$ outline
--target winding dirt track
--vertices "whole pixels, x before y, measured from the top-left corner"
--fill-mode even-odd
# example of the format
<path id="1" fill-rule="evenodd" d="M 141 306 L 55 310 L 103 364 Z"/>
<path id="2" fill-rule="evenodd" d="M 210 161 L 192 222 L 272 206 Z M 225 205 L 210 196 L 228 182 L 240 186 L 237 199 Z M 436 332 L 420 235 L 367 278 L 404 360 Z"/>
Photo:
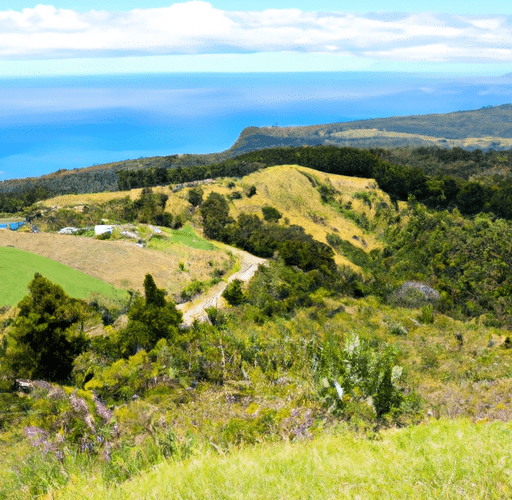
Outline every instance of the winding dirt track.
<path id="1" fill-rule="evenodd" d="M 265 265 L 267 260 L 253 255 L 244 251 L 231 247 L 230 250 L 241 258 L 241 267 L 239 271 L 231 275 L 226 282 L 220 282 L 212 288 L 205 294 L 200 296 L 197 300 L 181 304 L 176 307 L 183 312 L 183 324 L 187 326 L 191 326 L 195 320 L 201 322 L 208 321 L 208 316 L 205 310 L 211 307 L 221 307 L 225 301 L 222 297 L 222 293 L 226 288 L 228 283 L 236 279 L 246 282 L 250 280 L 258 269 L 259 265 Z"/>

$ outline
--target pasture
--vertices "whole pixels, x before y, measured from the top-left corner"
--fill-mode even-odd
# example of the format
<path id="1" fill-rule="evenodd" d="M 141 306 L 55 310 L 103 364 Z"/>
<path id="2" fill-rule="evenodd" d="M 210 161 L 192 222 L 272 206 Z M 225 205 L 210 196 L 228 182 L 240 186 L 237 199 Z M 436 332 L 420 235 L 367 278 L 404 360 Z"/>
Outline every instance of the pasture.
<path id="1" fill-rule="evenodd" d="M 128 294 L 124 291 L 120 290 L 100 280 L 45 257 L 11 247 L 0 247 L 0 305 L 15 305 L 27 294 L 27 286 L 37 272 L 63 287 L 69 296 L 86 299 L 93 292 L 103 295 L 123 297 Z"/>

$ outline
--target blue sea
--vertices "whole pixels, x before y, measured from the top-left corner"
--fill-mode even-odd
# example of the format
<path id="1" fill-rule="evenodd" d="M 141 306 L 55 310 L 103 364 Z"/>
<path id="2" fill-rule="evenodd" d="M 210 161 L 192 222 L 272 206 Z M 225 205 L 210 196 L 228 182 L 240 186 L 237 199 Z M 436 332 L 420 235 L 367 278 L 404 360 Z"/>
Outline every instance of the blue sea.
<path id="1" fill-rule="evenodd" d="M 357 72 L 309 73 L 245 73 L 134 74 L 118 76 L 104 76 L 41 78 L 0 78 L 0 180 L 46 174 L 63 168 L 71 169 L 114 161 L 150 156 L 190 153 L 220 152 L 231 147 L 246 126 L 278 126 L 308 125 L 392 116 L 448 112 L 473 109 L 512 102 L 512 79 L 511 74 L 497 77 L 404 73 L 365 73 Z"/>

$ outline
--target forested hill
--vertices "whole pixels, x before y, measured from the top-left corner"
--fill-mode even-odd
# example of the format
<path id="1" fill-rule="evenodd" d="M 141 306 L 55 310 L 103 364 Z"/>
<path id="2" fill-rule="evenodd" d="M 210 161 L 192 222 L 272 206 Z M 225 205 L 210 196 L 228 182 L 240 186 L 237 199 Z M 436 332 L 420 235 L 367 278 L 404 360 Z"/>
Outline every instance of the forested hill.
<path id="1" fill-rule="evenodd" d="M 446 114 L 433 114 L 383 118 L 310 126 L 288 127 L 249 127 L 245 129 L 230 151 L 239 153 L 267 147 L 331 144 L 356 147 L 383 147 L 428 146 L 461 147 L 467 149 L 512 149 L 512 104 L 505 104 L 500 106 L 486 107 L 476 110 L 454 112 Z"/>

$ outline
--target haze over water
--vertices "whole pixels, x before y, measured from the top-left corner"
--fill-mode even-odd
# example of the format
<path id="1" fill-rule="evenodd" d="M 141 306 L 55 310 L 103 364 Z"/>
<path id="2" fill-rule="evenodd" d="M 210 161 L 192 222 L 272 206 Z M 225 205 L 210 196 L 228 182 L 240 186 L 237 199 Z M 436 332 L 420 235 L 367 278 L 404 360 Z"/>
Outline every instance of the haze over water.
<path id="1" fill-rule="evenodd" d="M 46 174 L 62 168 L 70 169 L 140 157 L 186 153 L 220 152 L 231 147 L 246 126 L 271 126 L 308 125 L 402 115 L 441 113 L 512 103 L 512 75 L 485 77 L 434 74 L 359 72 L 311 73 L 244 73 L 136 74 L 117 76 L 0 79 L 0 180 Z"/>

